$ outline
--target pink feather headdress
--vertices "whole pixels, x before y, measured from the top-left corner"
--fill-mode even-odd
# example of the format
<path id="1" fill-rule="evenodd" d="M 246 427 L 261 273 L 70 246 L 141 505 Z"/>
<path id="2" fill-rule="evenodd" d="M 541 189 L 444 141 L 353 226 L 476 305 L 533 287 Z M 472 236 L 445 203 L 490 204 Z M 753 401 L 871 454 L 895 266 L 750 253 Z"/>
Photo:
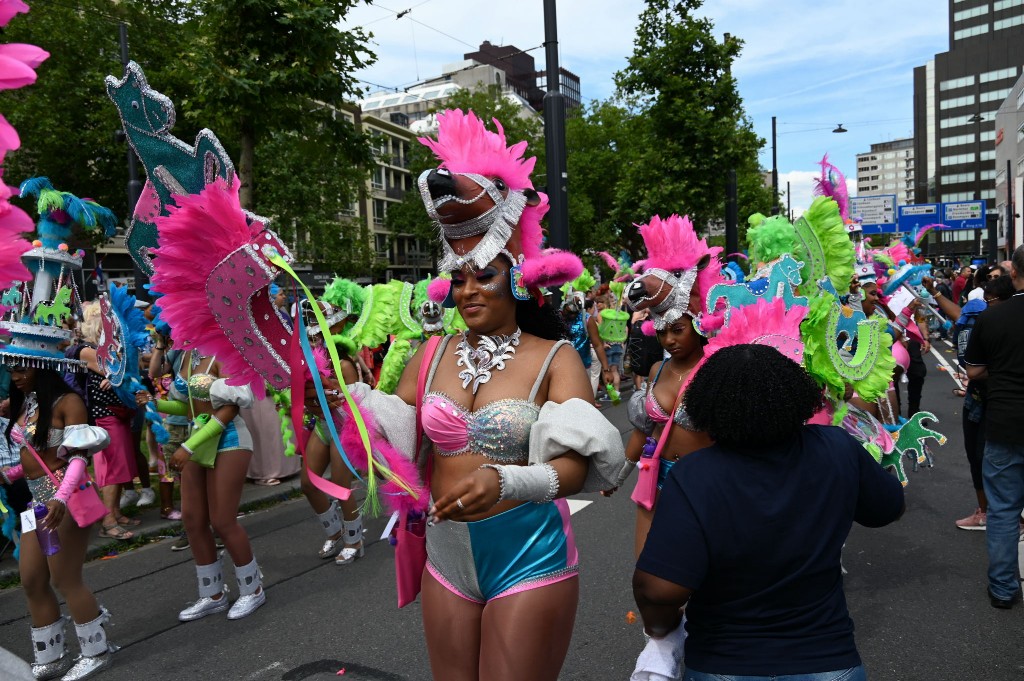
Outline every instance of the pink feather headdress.
<path id="1" fill-rule="evenodd" d="M 721 273 L 722 264 L 719 258 L 722 248 L 709 246 L 705 240 L 698 237 L 689 218 L 674 214 L 664 219 L 654 215 L 648 224 L 638 226 L 648 253 L 646 260 L 635 262 L 635 267 L 643 269 L 643 273 L 627 289 L 626 296 L 628 305 L 634 310 L 647 309 L 651 311 L 651 324 L 643 326 L 644 331 L 660 330 L 673 323 L 686 313 L 694 317 L 706 311 L 703 296 L 715 284 L 726 282 Z M 666 286 L 672 290 L 666 292 Z"/>
<path id="2" fill-rule="evenodd" d="M 577 256 L 569 252 L 543 248 L 544 237 L 541 220 L 548 210 L 547 195 L 535 191 L 530 176 L 536 162 L 536 157 L 523 158 L 527 145 L 524 140 L 508 147 L 501 123 L 493 121 L 498 132 L 487 131 L 483 121 L 471 111 L 466 114 L 457 109 L 438 113 L 438 139 L 420 138 L 420 142 L 432 150 L 441 162 L 440 168 L 424 172 L 417 181 L 427 212 L 441 232 L 442 256 L 438 267 L 443 271 L 470 265 L 481 269 L 502 252 L 511 259 L 521 275 L 521 285 L 531 291 L 543 286 L 559 286 L 575 279 L 582 271 L 583 265 Z M 467 253 L 460 255 L 454 252 L 450 243 L 480 236 L 479 242 Z M 438 211 L 454 202 L 461 204 L 466 211 L 477 210 L 461 218 L 442 214 Z M 429 290 L 430 298 L 438 302 L 447 296 L 448 287 L 438 283 Z M 471 188 L 469 194 L 461 197 L 458 192 L 459 181 Z"/>
<path id="3" fill-rule="evenodd" d="M 810 308 L 797 305 L 786 310 L 786 301 L 782 298 L 776 298 L 770 301 L 759 299 L 754 303 L 737 307 L 731 311 L 727 325 L 723 326 L 704 348 L 704 356 L 691 373 L 691 377 L 695 375 L 699 369 L 714 353 L 723 348 L 735 345 L 748 344 L 768 345 L 775 348 L 786 357 L 802 365 L 804 348 L 801 333 L 801 324 Z"/>
<path id="4" fill-rule="evenodd" d="M 844 221 L 849 219 L 849 197 L 845 177 L 839 169 L 829 162 L 827 153 L 821 161 L 821 176 L 815 182 L 814 195 L 832 198 L 839 205 L 840 214 Z"/>

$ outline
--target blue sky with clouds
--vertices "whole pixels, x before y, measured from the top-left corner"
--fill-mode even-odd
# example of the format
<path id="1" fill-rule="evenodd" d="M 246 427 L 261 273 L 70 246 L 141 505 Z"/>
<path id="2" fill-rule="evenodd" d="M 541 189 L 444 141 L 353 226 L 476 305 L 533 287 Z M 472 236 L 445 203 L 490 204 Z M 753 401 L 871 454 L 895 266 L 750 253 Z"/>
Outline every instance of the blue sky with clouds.
<path id="1" fill-rule="evenodd" d="M 778 163 L 782 188 L 791 179 L 794 213 L 809 202 L 816 161 L 825 153 L 853 180 L 855 176 L 855 155 L 874 143 L 913 135 L 912 70 L 948 47 L 948 4 L 942 0 L 834 0 L 828 3 L 805 0 L 711 0 L 700 11 L 714 22 L 717 36 L 728 32 L 746 42 L 734 69 L 747 112 L 760 136 L 770 139 L 772 115 L 778 118 Z M 440 73 L 442 65 L 459 60 L 484 40 L 532 50 L 539 68 L 543 68 L 543 0 L 492 3 L 439 0 L 384 0 L 354 9 L 347 24 L 372 31 L 377 63 L 357 75 L 366 81 L 390 87 L 404 87 Z M 635 27 L 645 3 L 637 0 L 558 0 L 558 22 L 561 64 L 581 77 L 584 99 L 605 99 L 613 93 L 613 73 L 624 67 L 633 49 Z M 764 167 L 771 167 L 771 149 L 767 144 L 761 157 Z M 844 135 L 830 132 L 840 122 L 850 131 Z M 411 10 L 399 20 L 396 14 Z"/>

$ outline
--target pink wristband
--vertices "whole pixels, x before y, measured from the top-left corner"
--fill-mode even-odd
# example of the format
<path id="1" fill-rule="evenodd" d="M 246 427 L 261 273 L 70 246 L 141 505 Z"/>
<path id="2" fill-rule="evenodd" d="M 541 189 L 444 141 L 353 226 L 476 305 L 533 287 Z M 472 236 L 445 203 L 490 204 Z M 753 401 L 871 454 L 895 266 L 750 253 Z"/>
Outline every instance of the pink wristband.
<path id="1" fill-rule="evenodd" d="M 66 505 L 71 495 L 78 486 L 86 469 L 86 462 L 84 458 L 76 456 L 71 459 L 65 470 L 64 478 L 57 492 L 54 496 L 55 499 Z"/>
<path id="2" fill-rule="evenodd" d="M 10 484 L 24 476 L 23 466 L 20 464 L 12 467 L 3 472 L 3 478 Z"/>

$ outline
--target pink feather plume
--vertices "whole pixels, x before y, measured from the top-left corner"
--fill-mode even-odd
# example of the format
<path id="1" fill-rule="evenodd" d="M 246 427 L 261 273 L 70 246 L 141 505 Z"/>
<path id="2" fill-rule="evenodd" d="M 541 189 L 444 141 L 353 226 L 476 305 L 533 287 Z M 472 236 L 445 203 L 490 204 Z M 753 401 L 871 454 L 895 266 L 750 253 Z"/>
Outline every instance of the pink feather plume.
<path id="1" fill-rule="evenodd" d="M 656 336 L 656 330 L 654 324 L 652 320 L 647 320 L 642 323 L 641 328 L 642 334 L 649 336 Z"/>
<path id="2" fill-rule="evenodd" d="M 909 263 L 914 262 L 915 258 L 913 252 L 901 241 L 895 241 L 885 249 L 889 256 L 897 266 L 902 262 Z"/>
<path id="3" fill-rule="evenodd" d="M 432 150 L 441 162 L 442 166 L 455 173 L 475 173 L 490 177 L 501 177 L 511 189 L 520 190 L 533 187 L 530 177 L 536 163 L 536 157 L 522 158 L 527 146 L 526 140 L 508 147 L 503 128 L 499 121 L 492 119 L 498 132 L 489 131 L 482 120 L 471 111 L 464 113 L 458 108 L 437 113 L 438 129 L 437 141 L 427 137 L 418 138 L 420 142 Z"/>
<path id="4" fill-rule="evenodd" d="M 378 436 L 379 431 L 370 410 L 360 408 L 360 410 L 370 435 L 372 450 L 383 459 L 386 467 L 416 493 L 416 498 L 408 494 L 397 484 L 390 480 L 382 481 L 378 489 L 382 501 L 387 509 L 392 512 L 426 511 L 428 498 L 415 463 L 410 460 L 383 438 Z M 367 455 L 357 425 L 346 402 L 343 407 L 345 417 L 340 419 L 335 412 L 335 422 L 338 427 L 342 447 L 356 469 L 367 471 Z"/>
<path id="5" fill-rule="evenodd" d="M 787 310 L 784 298 L 777 298 L 770 301 L 758 299 L 756 303 L 738 307 L 731 310 L 728 324 L 720 329 L 704 348 L 704 356 L 691 373 L 690 377 L 694 376 L 700 368 L 714 353 L 723 348 L 736 345 L 757 343 L 772 345 L 790 359 L 799 363 L 803 363 L 803 345 L 800 326 L 808 311 L 806 306 L 794 306 Z"/>
<path id="6" fill-rule="evenodd" d="M 618 261 L 606 251 L 602 251 L 597 254 L 604 259 L 607 265 L 611 268 L 614 273 L 617 273 L 620 269 Z"/>
<path id="7" fill-rule="evenodd" d="M 821 161 L 821 176 L 817 179 L 814 194 L 831 198 L 837 203 L 841 216 L 845 220 L 849 219 L 849 197 L 845 177 L 839 169 L 828 161 L 827 153 Z"/>
<path id="8" fill-rule="evenodd" d="M 197 194 L 173 197 L 176 205 L 167 207 L 170 214 L 156 218 L 161 246 L 155 250 L 153 288 L 161 293 L 160 305 L 162 318 L 173 328 L 175 337 L 190 342 L 203 356 L 216 356 L 228 376 L 228 383 L 234 385 L 249 384 L 258 400 L 265 396 L 265 380 L 250 365 L 225 335 L 208 305 L 205 278 L 199 270 L 203 267 L 219 263 L 262 231 L 263 224 L 249 223 L 239 203 L 237 181 L 229 186 L 224 179 L 219 178 Z"/>
<path id="9" fill-rule="evenodd" d="M 439 303 L 443 302 L 447 297 L 450 290 L 451 283 L 449 279 L 435 278 L 430 281 L 427 287 L 428 297 L 431 301 Z"/>
<path id="10" fill-rule="evenodd" d="M 497 132 L 489 131 L 482 120 L 471 111 L 464 113 L 458 109 L 439 112 L 437 141 L 423 136 L 419 141 L 433 151 L 443 167 L 454 173 L 474 173 L 489 177 L 500 177 L 511 190 L 535 189 L 530 177 L 536 163 L 536 157 L 523 158 L 528 144 L 524 141 L 508 146 L 502 125 L 496 119 L 492 119 Z M 571 253 L 543 248 L 544 236 L 541 221 L 549 209 L 548 196 L 538 191 L 539 204 L 525 208 L 519 220 L 521 249 L 526 260 L 523 265 L 523 285 L 532 289 L 544 286 L 559 286 L 578 277 L 584 267 L 581 260 Z M 428 295 L 434 300 L 435 291 L 428 289 Z"/>
<path id="11" fill-rule="evenodd" d="M 654 215 L 648 224 L 639 226 L 639 230 L 648 252 L 648 258 L 633 265 L 636 267 L 642 264 L 644 268 L 657 268 L 673 271 L 686 270 L 695 266 L 706 255 L 711 256 L 711 261 L 698 275 L 697 288 L 701 301 L 701 311 L 704 312 L 704 296 L 715 284 L 727 282 L 721 273 L 722 264 L 718 255 L 724 250 L 720 247 L 710 247 L 705 240 L 698 237 L 689 218 L 674 214 L 664 219 Z"/>

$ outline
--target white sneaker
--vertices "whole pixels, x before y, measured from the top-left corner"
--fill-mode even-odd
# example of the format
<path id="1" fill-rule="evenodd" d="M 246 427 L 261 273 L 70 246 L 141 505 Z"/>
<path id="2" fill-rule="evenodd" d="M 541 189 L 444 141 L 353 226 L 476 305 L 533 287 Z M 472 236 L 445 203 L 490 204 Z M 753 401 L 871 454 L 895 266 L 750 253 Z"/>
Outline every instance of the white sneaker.
<path id="1" fill-rule="evenodd" d="M 150 487 L 142 488 L 142 489 L 137 502 L 136 501 L 136 506 L 141 507 L 149 506 L 154 504 L 156 500 L 156 496 L 155 491 Z"/>
<path id="2" fill-rule="evenodd" d="M 133 489 L 127 489 L 122 491 L 119 504 L 120 508 L 124 509 L 137 503 L 140 497 L 139 493 Z"/>

